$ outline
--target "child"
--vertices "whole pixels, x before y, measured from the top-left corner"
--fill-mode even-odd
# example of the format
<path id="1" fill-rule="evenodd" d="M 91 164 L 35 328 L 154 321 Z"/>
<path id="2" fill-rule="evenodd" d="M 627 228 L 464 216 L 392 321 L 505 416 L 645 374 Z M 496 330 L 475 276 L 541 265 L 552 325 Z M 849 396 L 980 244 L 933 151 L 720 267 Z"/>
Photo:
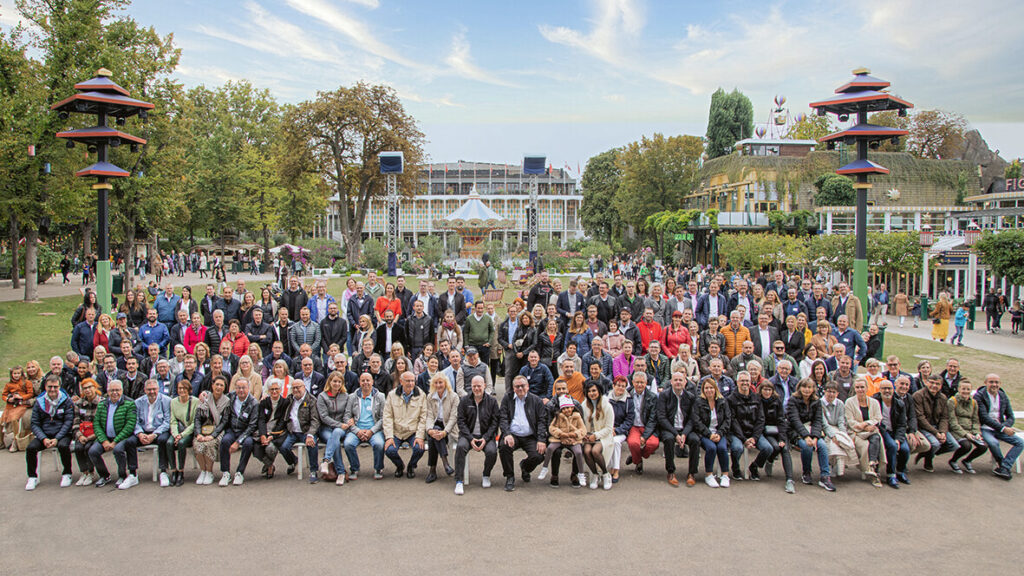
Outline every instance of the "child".
<path id="1" fill-rule="evenodd" d="M 1015 302 L 1010 309 L 1012 334 L 1018 334 L 1024 322 L 1024 310 L 1022 310 L 1020 302 Z"/>
<path id="2" fill-rule="evenodd" d="M 919 320 L 921 309 L 921 301 L 919 297 L 916 297 L 911 311 L 911 315 L 914 320 L 914 326 L 916 329 L 919 325 Z"/>
<path id="3" fill-rule="evenodd" d="M 586 485 L 586 477 L 582 471 L 584 464 L 582 450 L 582 440 L 587 435 L 585 423 L 580 413 L 575 410 L 575 406 L 571 397 L 564 395 L 558 398 L 559 412 L 552 420 L 549 426 L 549 442 L 545 454 L 545 460 L 541 471 L 538 477 L 539 481 L 546 478 L 552 456 L 558 449 L 563 447 L 571 449 L 578 474 L 579 487 Z"/>
<path id="4" fill-rule="evenodd" d="M 954 320 L 955 333 L 950 341 L 951 345 L 963 346 L 962 342 L 963 334 L 967 322 L 969 306 L 966 302 L 961 304 L 960 308 L 957 311 Z"/>

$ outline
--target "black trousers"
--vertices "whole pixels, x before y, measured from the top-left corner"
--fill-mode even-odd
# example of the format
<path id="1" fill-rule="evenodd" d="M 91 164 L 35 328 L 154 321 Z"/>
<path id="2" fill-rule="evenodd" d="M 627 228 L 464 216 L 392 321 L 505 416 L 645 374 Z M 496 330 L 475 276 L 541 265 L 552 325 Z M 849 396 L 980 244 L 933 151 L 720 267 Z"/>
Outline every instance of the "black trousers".
<path id="1" fill-rule="evenodd" d="M 462 478 L 467 455 L 471 449 L 470 438 L 464 436 L 460 436 L 456 449 L 455 460 L 456 478 Z M 483 476 L 490 476 L 492 470 L 497 459 L 497 446 L 494 440 L 488 439 L 483 450 L 485 457 L 484 463 Z"/>
<path id="2" fill-rule="evenodd" d="M 670 432 L 663 432 L 660 439 L 664 452 L 666 472 L 673 475 L 676 471 L 675 460 L 677 453 L 681 451 L 676 442 L 676 435 L 681 433 L 681 429 Z M 685 444 L 689 447 L 689 452 L 688 475 L 696 475 L 698 471 L 700 447 L 699 439 L 696 434 L 691 433 L 686 438 Z"/>
<path id="3" fill-rule="evenodd" d="M 34 438 L 29 444 L 26 449 L 26 460 L 27 476 L 31 478 L 37 478 L 38 460 L 38 454 L 45 449 L 42 440 L 38 438 Z M 62 475 L 71 475 L 72 473 L 70 444 L 71 440 L 70 435 L 58 440 L 56 447 L 60 458 L 63 470 Z"/>
<path id="4" fill-rule="evenodd" d="M 537 441 L 535 437 L 525 437 L 510 435 L 514 440 L 514 446 L 510 447 L 505 443 L 505 438 L 502 438 L 499 447 L 499 453 L 504 476 L 507 478 L 514 477 L 515 473 L 514 459 L 513 458 L 515 450 L 520 449 L 526 452 L 526 458 L 521 461 L 522 473 L 531 473 L 543 460 L 543 456 L 537 451 Z"/>

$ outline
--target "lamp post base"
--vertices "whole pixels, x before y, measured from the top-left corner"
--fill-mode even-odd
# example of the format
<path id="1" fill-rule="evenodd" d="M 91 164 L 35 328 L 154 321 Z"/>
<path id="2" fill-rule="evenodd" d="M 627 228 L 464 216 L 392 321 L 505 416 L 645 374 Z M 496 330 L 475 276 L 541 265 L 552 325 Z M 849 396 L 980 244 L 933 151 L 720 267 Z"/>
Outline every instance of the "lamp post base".
<path id="1" fill-rule="evenodd" d="M 868 265 L 866 259 L 855 259 L 854 264 L 852 288 L 854 294 L 860 301 L 865 322 L 868 322 L 870 318 L 870 301 L 868 295 Z M 859 331 L 864 330 L 866 326 L 852 327 Z"/>
<path id="2" fill-rule="evenodd" d="M 109 314 L 113 312 L 111 308 L 112 288 L 111 264 L 109 260 L 99 260 L 96 264 L 96 283 L 97 303 L 101 306 L 103 311 Z M 111 314 L 112 317 L 116 317 L 116 314 Z"/>

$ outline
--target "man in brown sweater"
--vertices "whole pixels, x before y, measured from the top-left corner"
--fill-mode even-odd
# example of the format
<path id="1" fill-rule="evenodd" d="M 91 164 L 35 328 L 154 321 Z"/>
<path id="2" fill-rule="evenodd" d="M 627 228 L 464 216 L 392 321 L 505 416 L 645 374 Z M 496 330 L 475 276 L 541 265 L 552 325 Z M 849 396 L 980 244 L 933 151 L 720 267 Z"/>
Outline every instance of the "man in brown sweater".
<path id="1" fill-rule="evenodd" d="M 916 413 L 919 431 L 923 434 L 931 445 L 931 451 L 915 456 L 915 464 L 924 458 L 923 470 L 927 472 L 934 472 L 933 462 L 934 456 L 955 450 L 958 446 L 949 433 L 949 419 L 947 397 L 941 393 L 942 379 L 938 376 L 933 374 L 925 383 L 924 387 L 912 395 Z"/>

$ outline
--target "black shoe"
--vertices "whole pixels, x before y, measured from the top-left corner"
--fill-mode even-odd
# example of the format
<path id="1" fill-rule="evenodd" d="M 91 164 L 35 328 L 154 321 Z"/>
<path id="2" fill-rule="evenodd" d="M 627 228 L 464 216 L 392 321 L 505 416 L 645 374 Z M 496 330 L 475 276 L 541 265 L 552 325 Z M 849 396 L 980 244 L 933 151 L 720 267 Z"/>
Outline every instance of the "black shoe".
<path id="1" fill-rule="evenodd" d="M 172 472 L 172 475 L 170 485 L 176 487 L 182 485 L 183 481 L 183 473 L 179 471 Z"/>
<path id="2" fill-rule="evenodd" d="M 402 467 L 397 468 L 394 475 L 397 478 L 402 478 L 405 473 L 405 469 L 403 465 Z"/>
<path id="3" fill-rule="evenodd" d="M 638 475 L 642 475 L 644 471 L 643 468 L 643 464 L 642 460 L 636 464 L 636 472 Z"/>
<path id="4" fill-rule="evenodd" d="M 899 483 L 897 479 L 893 476 L 890 476 L 887 481 L 887 485 L 892 488 L 897 489 L 899 489 Z"/>
<path id="5" fill-rule="evenodd" d="M 505 486 L 504 490 L 507 492 L 510 492 L 514 490 L 515 484 L 514 477 L 510 477 L 512 476 L 506 478 Z"/>
<path id="6" fill-rule="evenodd" d="M 524 483 L 529 483 L 531 480 L 531 473 L 527 472 L 523 469 L 522 465 L 520 465 L 521 475 L 521 477 Z"/>
<path id="7" fill-rule="evenodd" d="M 835 487 L 828 476 L 822 476 L 819 481 L 819 486 L 830 492 L 835 492 L 836 488 Z"/>
<path id="8" fill-rule="evenodd" d="M 553 476 L 550 481 L 550 486 L 554 488 L 558 488 L 559 487 L 559 483 L 558 478 Z"/>
<path id="9" fill-rule="evenodd" d="M 812 480 L 811 476 L 808 474 L 802 474 L 801 479 L 802 483 L 806 485 L 810 485 L 813 483 Z"/>
<path id="10" fill-rule="evenodd" d="M 925 463 L 922 468 L 925 472 L 931 473 L 935 472 L 933 464 L 929 463 Z"/>
<path id="11" fill-rule="evenodd" d="M 1009 482 L 1012 478 L 1010 471 L 1000 466 L 993 470 L 993 475 Z"/>
<path id="12" fill-rule="evenodd" d="M 438 479 L 437 478 L 436 474 L 432 469 L 428 474 L 425 479 L 425 483 L 429 484 L 434 482 Z"/>
<path id="13" fill-rule="evenodd" d="M 731 479 L 737 481 L 741 481 L 744 479 L 744 475 L 742 474 L 738 468 L 733 468 L 732 472 L 731 473 Z"/>
<path id="14" fill-rule="evenodd" d="M 415 467 L 409 467 L 406 472 L 406 477 L 410 479 L 416 478 Z"/>
<path id="15" fill-rule="evenodd" d="M 309 483 L 311 484 L 315 484 L 319 482 L 319 480 L 315 471 L 311 471 L 309 477 Z"/>
<path id="16" fill-rule="evenodd" d="M 110 483 L 112 479 L 108 476 L 105 477 L 101 478 L 94 483 L 94 487 L 100 488 Z"/>
<path id="17" fill-rule="evenodd" d="M 626 463 L 626 465 L 631 465 L 633 464 L 633 460 L 631 456 L 627 456 Z"/>
<path id="18" fill-rule="evenodd" d="M 579 487 L 580 483 L 579 485 L 578 475 L 574 474 L 571 477 L 571 485 L 574 487 Z"/>
<path id="19" fill-rule="evenodd" d="M 750 479 L 754 481 L 760 481 L 760 477 L 757 466 L 750 465 L 748 469 Z"/>
<path id="20" fill-rule="evenodd" d="M 453 475 L 455 471 L 454 468 L 449 465 L 445 465 L 444 468 L 446 475 L 451 476 Z"/>
<path id="21" fill-rule="evenodd" d="M 896 475 L 898 482 L 899 482 L 906 485 L 910 485 L 911 483 L 906 473 L 899 473 Z"/>
<path id="22" fill-rule="evenodd" d="M 286 475 L 291 475 L 295 473 L 296 465 L 293 464 L 288 466 L 286 473 Z"/>

